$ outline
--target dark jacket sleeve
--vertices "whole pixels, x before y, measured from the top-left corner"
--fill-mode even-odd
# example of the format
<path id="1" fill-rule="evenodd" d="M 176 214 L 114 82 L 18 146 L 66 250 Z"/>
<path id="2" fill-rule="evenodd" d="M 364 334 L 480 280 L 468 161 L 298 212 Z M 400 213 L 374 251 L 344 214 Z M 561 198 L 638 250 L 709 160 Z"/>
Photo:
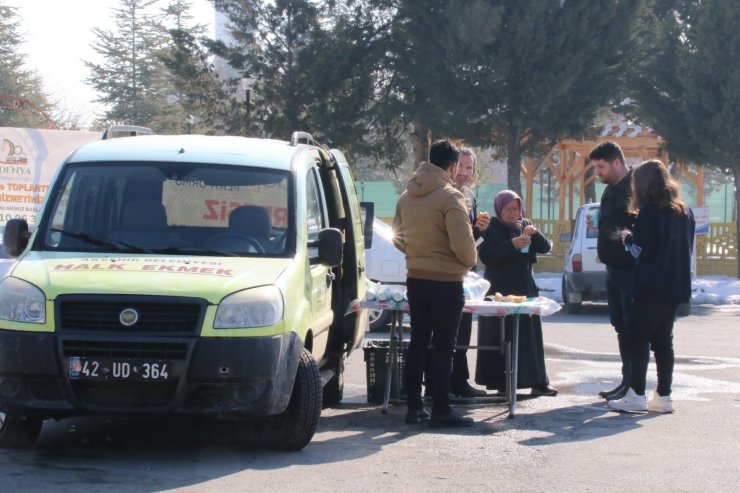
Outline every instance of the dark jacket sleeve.
<path id="1" fill-rule="evenodd" d="M 545 254 L 550 251 L 552 246 L 550 242 L 538 229 L 537 233 L 531 237 L 532 239 L 532 248 L 529 250 L 534 250 L 538 254 Z"/>
<path id="2" fill-rule="evenodd" d="M 484 240 L 479 249 L 479 259 L 485 264 L 493 264 L 502 260 L 508 256 L 513 254 L 517 251 L 510 238 L 505 235 L 503 228 L 494 226 L 492 219 L 492 223 L 484 234 Z"/>

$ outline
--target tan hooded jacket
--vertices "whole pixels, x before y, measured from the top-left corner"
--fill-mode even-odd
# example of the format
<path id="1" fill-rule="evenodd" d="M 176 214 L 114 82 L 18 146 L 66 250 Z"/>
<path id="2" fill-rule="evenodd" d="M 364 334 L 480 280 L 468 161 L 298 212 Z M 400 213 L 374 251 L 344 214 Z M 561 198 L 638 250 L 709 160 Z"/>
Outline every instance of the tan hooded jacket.
<path id="1" fill-rule="evenodd" d="M 470 220 L 463 194 L 457 189 L 446 171 L 430 163 L 424 162 L 414 173 L 397 204 L 393 225 L 395 246 L 406 254 L 408 277 L 436 281 L 462 281 L 467 272 L 476 264 L 477 256 Z"/>

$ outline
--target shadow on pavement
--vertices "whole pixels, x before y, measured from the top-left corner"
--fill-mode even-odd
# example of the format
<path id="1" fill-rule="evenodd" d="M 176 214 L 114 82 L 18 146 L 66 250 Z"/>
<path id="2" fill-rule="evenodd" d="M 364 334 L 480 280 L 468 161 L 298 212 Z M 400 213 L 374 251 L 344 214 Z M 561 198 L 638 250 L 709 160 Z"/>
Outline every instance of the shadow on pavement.
<path id="1" fill-rule="evenodd" d="M 639 428 L 642 421 L 661 416 L 655 413 L 618 413 L 607 408 L 605 403 L 592 404 L 575 405 L 519 415 L 515 420 L 517 429 L 544 432 L 547 436 L 537 436 L 519 441 L 520 445 L 533 446 L 540 446 L 561 443 L 588 441 L 623 433 Z"/>

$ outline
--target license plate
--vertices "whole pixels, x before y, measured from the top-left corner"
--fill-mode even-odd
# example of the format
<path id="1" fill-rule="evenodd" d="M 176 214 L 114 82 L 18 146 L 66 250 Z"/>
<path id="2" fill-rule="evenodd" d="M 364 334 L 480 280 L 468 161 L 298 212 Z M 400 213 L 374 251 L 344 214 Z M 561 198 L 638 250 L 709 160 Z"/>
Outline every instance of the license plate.
<path id="1" fill-rule="evenodd" d="M 100 358 L 76 357 L 69 357 L 69 378 L 77 380 L 127 380 L 150 381 L 167 381 L 171 376 L 172 362 L 157 360 L 135 360 Z"/>

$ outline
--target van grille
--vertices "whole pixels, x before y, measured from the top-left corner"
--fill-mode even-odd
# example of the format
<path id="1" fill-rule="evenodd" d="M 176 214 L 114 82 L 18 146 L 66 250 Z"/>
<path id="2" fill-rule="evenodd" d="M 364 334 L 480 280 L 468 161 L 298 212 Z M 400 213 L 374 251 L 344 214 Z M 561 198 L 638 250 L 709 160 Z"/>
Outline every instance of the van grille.
<path id="1" fill-rule="evenodd" d="M 158 342 L 124 341 L 76 340 L 62 340 L 63 357 L 77 356 L 82 357 L 146 359 L 155 360 L 177 360 L 184 361 L 188 353 L 189 344 L 184 342 Z"/>
<path id="2" fill-rule="evenodd" d="M 119 332 L 142 334 L 195 335 L 199 333 L 207 304 L 205 300 L 189 298 L 140 296 L 103 296 L 67 295 L 60 296 L 57 302 L 57 318 L 60 332 L 101 332 L 106 333 Z M 130 326 L 123 325 L 119 319 L 124 309 L 134 309 L 138 314 L 138 321 Z"/>

